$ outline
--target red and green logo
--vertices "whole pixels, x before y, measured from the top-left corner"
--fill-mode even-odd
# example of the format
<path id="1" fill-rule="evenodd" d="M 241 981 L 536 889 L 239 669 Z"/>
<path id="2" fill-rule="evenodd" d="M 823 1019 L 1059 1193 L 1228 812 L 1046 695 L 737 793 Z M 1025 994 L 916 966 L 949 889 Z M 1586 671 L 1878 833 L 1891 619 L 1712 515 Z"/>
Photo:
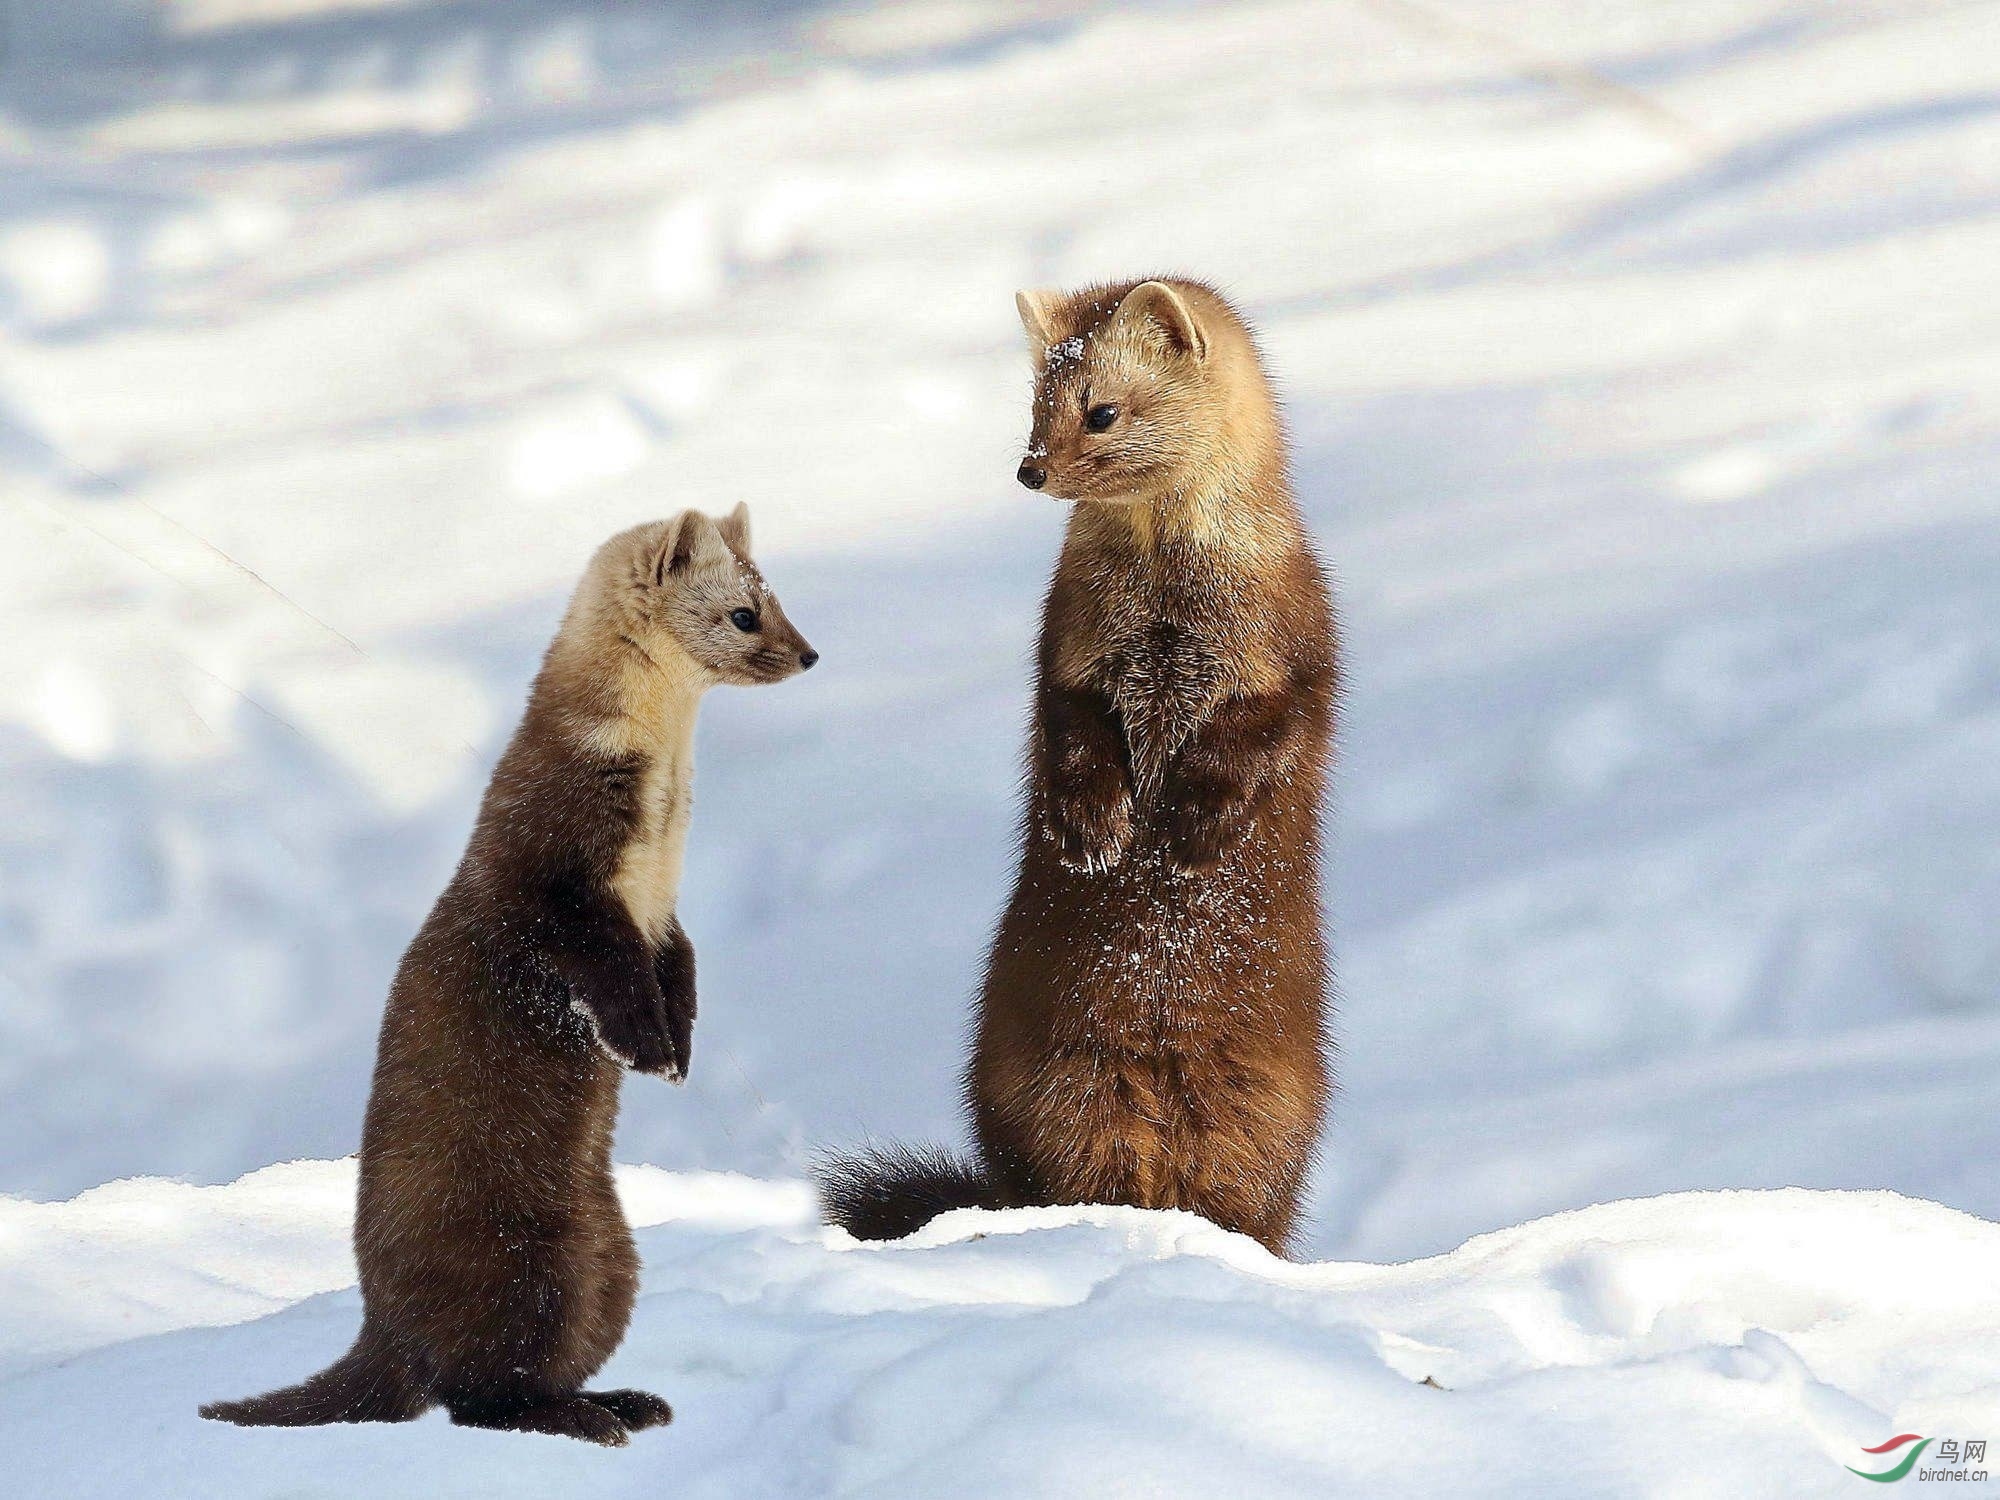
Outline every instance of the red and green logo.
<path id="1" fill-rule="evenodd" d="M 1873 1482 L 1888 1483 L 1900 1481 L 1908 1475 L 1931 1440 L 1914 1433 L 1904 1433 L 1896 1436 L 1881 1444 L 1863 1449 L 1864 1453 L 1880 1457 L 1894 1454 L 1907 1447 L 1907 1451 L 1886 1470 L 1875 1473 L 1848 1465 L 1849 1471 Z"/>

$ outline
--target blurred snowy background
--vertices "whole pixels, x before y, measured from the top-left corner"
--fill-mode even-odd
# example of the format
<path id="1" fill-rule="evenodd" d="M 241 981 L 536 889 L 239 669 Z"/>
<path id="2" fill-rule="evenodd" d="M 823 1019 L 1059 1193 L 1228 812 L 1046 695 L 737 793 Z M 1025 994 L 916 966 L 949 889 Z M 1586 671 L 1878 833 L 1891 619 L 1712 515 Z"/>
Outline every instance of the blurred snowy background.
<path id="1" fill-rule="evenodd" d="M 1176 269 L 1218 280 L 1258 318 L 1290 408 L 1301 493 L 1343 594 L 1349 681 L 1329 910 L 1339 956 L 1342 1099 L 1315 1188 L 1314 1254 L 1399 1259 L 1558 1208 L 1695 1186 L 1885 1187 L 2000 1217 L 2000 5 L 1408 0 L 1250 4 L 631 4 L 552 0 L 9 0 L 0 89 L 0 1192 L 52 1198 L 141 1172 L 215 1183 L 267 1162 L 353 1150 L 386 980 L 461 849 L 474 804 L 575 573 L 604 533 L 684 505 L 752 504 L 767 571 L 826 661 L 808 680 L 709 700 L 683 916 L 702 956 L 703 1036 L 689 1089 L 629 1088 L 620 1158 L 791 1176 L 812 1146 L 864 1137 L 956 1137 L 961 1028 L 1008 877 L 1030 640 L 1063 513 L 1012 484 L 1028 384 L 1012 290 Z"/>

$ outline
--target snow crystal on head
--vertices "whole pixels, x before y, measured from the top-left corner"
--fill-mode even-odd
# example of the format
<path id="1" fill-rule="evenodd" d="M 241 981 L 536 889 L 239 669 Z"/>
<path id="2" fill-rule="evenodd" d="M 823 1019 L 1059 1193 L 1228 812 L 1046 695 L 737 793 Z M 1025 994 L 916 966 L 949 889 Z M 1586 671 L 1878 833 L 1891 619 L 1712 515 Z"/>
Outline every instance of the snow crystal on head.
<path id="1" fill-rule="evenodd" d="M 1044 356 L 1046 363 L 1051 367 L 1058 367 L 1066 363 L 1081 361 L 1085 346 L 1083 336 L 1073 336 L 1045 347 Z"/>

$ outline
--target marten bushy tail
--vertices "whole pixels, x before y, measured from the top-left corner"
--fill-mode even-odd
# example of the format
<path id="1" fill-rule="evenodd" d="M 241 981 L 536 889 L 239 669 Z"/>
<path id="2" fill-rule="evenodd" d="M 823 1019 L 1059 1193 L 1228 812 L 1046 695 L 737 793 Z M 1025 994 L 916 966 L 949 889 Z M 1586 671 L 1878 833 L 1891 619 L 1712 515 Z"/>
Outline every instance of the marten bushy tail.
<path id="1" fill-rule="evenodd" d="M 366 1326 L 353 1347 L 328 1368 L 298 1384 L 242 1400 L 210 1402 L 199 1408 L 200 1417 L 248 1426 L 304 1426 L 367 1421 L 400 1422 L 414 1419 L 434 1404 L 405 1366 Z"/>
<path id="2" fill-rule="evenodd" d="M 915 1232 L 941 1213 L 960 1208 L 996 1208 L 1009 1206 L 984 1169 L 936 1147 L 894 1147 L 857 1155 L 823 1157 L 812 1169 L 824 1218 L 863 1240 L 895 1240 Z"/>

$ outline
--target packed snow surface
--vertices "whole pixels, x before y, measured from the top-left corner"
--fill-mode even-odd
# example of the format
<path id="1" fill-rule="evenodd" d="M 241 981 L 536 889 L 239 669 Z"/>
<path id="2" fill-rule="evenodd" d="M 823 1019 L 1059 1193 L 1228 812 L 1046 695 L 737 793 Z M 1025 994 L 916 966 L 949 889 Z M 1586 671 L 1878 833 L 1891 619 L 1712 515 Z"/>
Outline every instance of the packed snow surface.
<path id="1" fill-rule="evenodd" d="M 298 1162 L 212 1189 L 148 1180 L 113 1183 L 60 1206 L 0 1203 L 0 1335 L 28 1329 L 36 1349 L 0 1388 L 0 1441 L 14 1494 L 76 1497 L 548 1496 L 814 1497 L 1381 1497 L 1388 1494 L 1796 1497 L 1855 1493 L 1849 1466 L 1884 1468 L 1861 1451 L 1901 1432 L 2000 1435 L 2000 1225 L 1888 1193 L 1782 1191 L 1698 1193 L 1598 1205 L 1477 1238 L 1446 1255 L 1399 1265 L 1289 1264 L 1192 1216 L 1107 1208 L 952 1214 L 900 1246 L 865 1246 L 814 1225 L 804 1184 L 626 1167 L 621 1182 L 647 1264 L 631 1335 L 603 1378 L 659 1391 L 677 1407 L 674 1424 L 612 1452 L 561 1439 L 456 1429 L 438 1412 L 409 1425 L 248 1431 L 196 1419 L 198 1401 L 289 1383 L 343 1351 L 360 1316 L 342 1230 L 354 1188 L 351 1162 Z"/>

